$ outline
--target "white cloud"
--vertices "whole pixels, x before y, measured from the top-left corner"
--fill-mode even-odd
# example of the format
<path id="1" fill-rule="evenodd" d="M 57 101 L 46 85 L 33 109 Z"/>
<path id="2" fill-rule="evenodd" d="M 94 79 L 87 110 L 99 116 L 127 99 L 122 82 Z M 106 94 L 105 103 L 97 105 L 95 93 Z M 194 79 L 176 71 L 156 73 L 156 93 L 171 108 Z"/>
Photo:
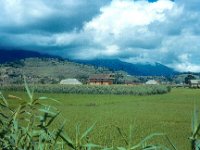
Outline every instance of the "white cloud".
<path id="1" fill-rule="evenodd" d="M 119 47 L 116 45 L 109 45 L 108 47 L 107 45 L 105 52 L 104 50 L 105 54 L 105 55 L 112 56 L 116 56 L 114 55 L 118 54 L 119 50 Z"/>
<path id="2" fill-rule="evenodd" d="M 73 32 L 67 33 L 55 34 L 55 36 L 54 34 L 52 38 L 54 39 L 54 43 L 52 43 L 56 46 L 63 46 L 72 44 L 73 42 L 79 38 L 81 37 L 74 31 Z"/>
<path id="3" fill-rule="evenodd" d="M 123 56 L 124 57 L 129 57 L 134 58 L 133 55 L 138 58 L 134 60 L 145 60 L 144 56 L 141 57 L 141 52 L 146 56 L 146 60 L 152 60 L 151 58 L 147 58 L 149 53 L 149 49 L 154 49 L 159 46 L 163 37 L 162 33 L 159 33 L 150 29 L 150 25 L 155 22 L 164 23 L 166 20 L 169 12 L 175 7 L 173 2 L 169 0 L 161 0 L 154 3 L 150 3 L 144 0 L 143 1 L 121 0 L 113 0 L 109 5 L 102 7 L 100 11 L 101 13 L 90 21 L 85 23 L 83 29 L 80 34 L 85 34 L 90 38 L 90 42 L 94 43 L 94 45 L 102 47 L 101 55 L 110 56 L 114 56 L 118 55 L 119 57 Z M 109 49 L 109 45 L 114 45 L 117 47 L 117 51 L 114 53 Z M 99 53 L 97 49 L 96 53 Z"/>
<path id="4" fill-rule="evenodd" d="M 195 64 L 189 63 L 175 63 L 177 64 L 172 64 L 171 68 L 172 67 L 175 68 L 175 69 L 180 71 L 183 72 L 189 71 L 192 72 L 199 72 L 200 70 L 200 66 Z"/>
<path id="5" fill-rule="evenodd" d="M 94 35 L 98 38 L 104 37 L 104 35 L 113 35 L 117 37 L 119 34 L 123 33 L 124 30 L 129 29 L 129 32 L 132 28 L 133 32 L 135 30 L 140 33 L 146 33 L 147 31 L 146 26 L 155 21 L 163 21 L 166 19 L 165 16 L 168 10 L 172 9 L 174 3 L 169 0 L 161 0 L 155 3 L 149 3 L 146 1 L 139 1 L 135 2 L 131 0 L 113 0 L 109 6 L 104 6 L 106 7 L 101 8 L 101 14 L 98 16 L 94 18 L 89 22 L 87 22 L 84 29 L 86 32 L 90 31 L 94 32 Z"/>
<path id="6" fill-rule="evenodd" d="M 200 62 L 197 56 L 200 46 L 199 42 L 200 36 L 194 31 L 198 30 L 197 25 L 200 21 L 199 11 L 192 12 L 186 8 L 184 1 L 180 4 L 169 0 L 162 0 L 152 3 L 146 1 L 118 0 L 113 0 L 110 4 L 102 8 L 101 9 L 101 13 L 90 21 L 85 23 L 82 33 L 88 34 L 91 38 L 90 41 L 102 47 L 104 52 L 100 54 L 106 56 L 107 52 L 112 56 L 117 56 L 121 59 L 134 63 L 139 62 L 159 62 L 166 65 L 171 66 L 177 70 L 182 71 L 184 67 L 186 71 L 200 71 L 199 67 L 197 67 Z M 109 45 L 114 45 L 118 48 L 116 53 L 110 53 L 107 47 Z M 196 23 L 187 22 L 192 20 Z"/>

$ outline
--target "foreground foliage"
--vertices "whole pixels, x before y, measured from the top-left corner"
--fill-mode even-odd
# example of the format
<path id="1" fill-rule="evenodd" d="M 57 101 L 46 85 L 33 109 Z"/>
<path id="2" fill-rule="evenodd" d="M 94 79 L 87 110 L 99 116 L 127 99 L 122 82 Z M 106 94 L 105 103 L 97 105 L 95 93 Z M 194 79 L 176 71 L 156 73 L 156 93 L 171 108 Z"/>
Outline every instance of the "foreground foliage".
<path id="1" fill-rule="evenodd" d="M 42 101 L 47 100 L 51 100 L 59 102 L 55 100 L 47 97 L 41 97 L 34 99 L 33 94 L 28 87 L 26 83 L 25 86 L 29 99 L 24 101 L 19 97 L 11 95 L 9 96 L 15 99 L 23 101 L 16 109 L 12 109 L 9 105 L 7 101 L 4 97 L 2 93 L 0 93 L 0 147 L 5 150 L 16 149 L 25 149 L 23 150 L 32 149 L 38 149 L 43 150 L 50 149 L 54 150 L 58 149 L 60 150 L 69 148 L 77 150 L 86 149 L 93 147 L 98 147 L 93 144 L 88 143 L 83 141 L 94 125 L 82 134 L 79 134 L 79 128 L 77 125 L 77 138 L 75 142 L 70 139 L 64 131 L 64 124 L 57 128 L 52 129 L 51 126 L 54 122 L 60 112 L 55 108 L 49 105 L 45 105 Z"/>
<path id="2" fill-rule="evenodd" d="M 15 109 L 11 108 L 2 94 L 0 96 L 1 100 L 0 107 L 0 143 L 0 147 L 5 150 L 16 149 L 58 149 L 56 148 L 62 149 L 63 145 L 62 140 L 63 136 L 61 133 L 63 129 L 63 126 L 55 130 L 50 130 L 50 127 L 56 117 L 58 116 L 59 112 L 54 108 L 43 104 L 40 102 L 49 98 L 45 97 L 40 97 L 36 99 L 33 99 L 33 96 L 29 90 L 27 90 L 29 96 L 29 100 L 23 102 Z M 19 97 L 11 96 L 16 99 L 23 100 Z"/>

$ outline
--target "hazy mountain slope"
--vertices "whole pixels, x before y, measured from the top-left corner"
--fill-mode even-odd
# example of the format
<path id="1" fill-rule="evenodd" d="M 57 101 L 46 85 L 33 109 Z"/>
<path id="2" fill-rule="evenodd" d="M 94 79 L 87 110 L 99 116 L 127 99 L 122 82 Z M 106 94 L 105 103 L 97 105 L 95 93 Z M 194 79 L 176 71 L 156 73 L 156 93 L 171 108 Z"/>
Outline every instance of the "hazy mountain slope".
<path id="1" fill-rule="evenodd" d="M 172 69 L 170 68 L 158 63 L 152 64 L 149 63 L 145 64 L 135 64 L 123 62 L 119 60 L 115 59 L 95 59 L 93 60 L 75 60 L 75 62 L 86 64 L 94 65 L 95 66 L 100 67 L 98 66 L 105 67 L 106 67 L 115 71 L 118 70 L 122 70 L 130 74 L 131 75 L 148 76 L 167 76 L 174 75 L 177 73 Z"/>

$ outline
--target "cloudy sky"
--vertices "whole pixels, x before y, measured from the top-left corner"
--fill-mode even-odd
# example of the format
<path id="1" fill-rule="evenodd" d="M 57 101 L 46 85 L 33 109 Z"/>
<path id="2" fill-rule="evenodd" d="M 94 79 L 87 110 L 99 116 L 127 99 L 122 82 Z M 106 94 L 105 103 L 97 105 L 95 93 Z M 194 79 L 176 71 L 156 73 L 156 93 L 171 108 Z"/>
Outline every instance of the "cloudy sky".
<path id="1" fill-rule="evenodd" d="M 104 58 L 117 58 L 127 62 L 135 63 L 158 62 L 171 67 L 179 71 L 189 71 L 200 72 L 200 66 L 200 0 L 149 0 L 55 0 L 0 0 L 1 13 L 0 14 L 0 49 L 18 49 L 35 50 L 41 52 L 55 54 L 69 58 L 83 59 Z"/>

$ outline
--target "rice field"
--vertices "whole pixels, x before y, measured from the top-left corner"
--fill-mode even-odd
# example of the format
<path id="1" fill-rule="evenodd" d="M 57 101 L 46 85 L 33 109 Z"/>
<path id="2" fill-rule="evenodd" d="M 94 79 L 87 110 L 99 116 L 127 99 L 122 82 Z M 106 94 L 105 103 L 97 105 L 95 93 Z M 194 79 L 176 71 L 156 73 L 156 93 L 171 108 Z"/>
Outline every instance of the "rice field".
<path id="1" fill-rule="evenodd" d="M 200 89 L 174 88 L 170 93 L 159 95 L 144 96 L 122 95 L 113 95 L 83 94 L 63 94 L 43 93 L 35 94 L 35 97 L 40 96 L 47 96 L 59 100 L 61 104 L 50 101 L 46 102 L 56 107 L 62 112 L 58 120 L 57 118 L 56 124 L 59 125 L 66 120 L 67 122 L 64 130 L 70 135 L 68 136 L 75 138 L 75 127 L 78 123 L 80 126 L 80 133 L 96 122 L 95 127 L 89 136 L 93 143 L 102 145 L 118 147 L 126 145 L 126 138 L 128 138 L 131 127 L 132 143 L 136 144 L 148 135 L 152 133 L 165 133 L 179 150 L 190 150 L 190 142 L 188 138 L 191 134 L 191 122 L 193 110 L 195 104 L 200 107 Z M 163 135 L 150 140 L 150 143 L 157 143 L 165 145 L 172 149 L 167 139 Z M 11 91 L 5 91 L 3 92 L 6 97 L 10 94 L 24 98 L 27 97 L 26 93 L 18 91 L 17 92 Z M 13 108 L 18 104 L 20 100 L 12 99 L 7 98 Z M 120 127 L 121 134 L 117 131 Z"/>

